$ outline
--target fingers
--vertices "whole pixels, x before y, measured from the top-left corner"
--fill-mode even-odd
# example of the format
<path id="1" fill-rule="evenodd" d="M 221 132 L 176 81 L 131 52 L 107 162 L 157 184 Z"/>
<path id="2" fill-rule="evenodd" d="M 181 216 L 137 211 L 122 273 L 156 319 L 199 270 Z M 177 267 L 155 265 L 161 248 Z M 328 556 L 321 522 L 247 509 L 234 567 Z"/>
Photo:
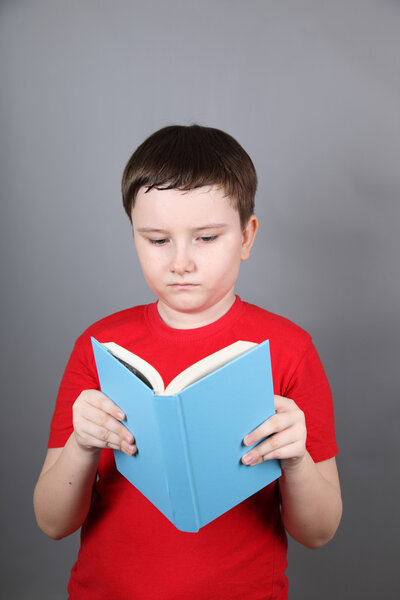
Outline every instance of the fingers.
<path id="1" fill-rule="evenodd" d="M 125 417 L 124 413 L 106 396 L 97 390 L 86 390 L 80 394 L 73 406 L 73 421 L 76 439 L 79 445 L 87 449 L 96 449 L 109 448 L 122 451 L 129 455 L 133 455 L 137 450 L 134 441 L 134 437 L 129 431 L 121 422 Z"/>
<path id="2" fill-rule="evenodd" d="M 119 420 L 123 420 L 125 416 L 122 410 L 109 398 L 104 394 L 97 390 L 85 390 L 78 398 L 78 400 L 82 398 L 83 402 L 88 404 L 101 410 Z"/>
<path id="3" fill-rule="evenodd" d="M 74 429 L 86 446 L 97 448 L 110 448 L 116 450 L 122 450 L 128 454 L 134 454 L 134 448 L 133 437 L 131 434 L 129 440 L 127 435 L 125 439 L 121 437 L 121 432 L 113 432 L 112 429 L 113 425 L 111 424 L 108 428 L 104 426 L 100 426 L 88 420 L 83 420 L 79 428 Z"/>
<path id="4" fill-rule="evenodd" d="M 293 400 L 279 396 L 275 396 L 276 413 L 245 437 L 243 441 L 245 445 L 249 446 L 257 444 L 253 449 L 242 457 L 242 463 L 252 466 L 271 459 L 279 459 L 283 460 L 303 457 L 305 453 L 306 430 L 304 413 L 298 407 Z"/>

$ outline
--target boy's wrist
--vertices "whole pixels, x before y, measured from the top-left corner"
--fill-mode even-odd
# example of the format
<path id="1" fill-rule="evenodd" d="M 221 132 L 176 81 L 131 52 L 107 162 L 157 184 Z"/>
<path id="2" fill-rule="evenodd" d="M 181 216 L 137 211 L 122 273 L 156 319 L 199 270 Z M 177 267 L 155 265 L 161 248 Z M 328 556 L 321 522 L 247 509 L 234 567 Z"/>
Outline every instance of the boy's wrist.
<path id="1" fill-rule="evenodd" d="M 285 459 L 281 460 L 281 464 L 282 472 L 289 477 L 294 475 L 298 476 L 300 474 L 309 467 L 310 462 L 314 464 L 312 459 L 307 450 L 302 457 Z"/>
<path id="2" fill-rule="evenodd" d="M 83 445 L 79 442 L 78 437 L 74 430 L 70 438 L 72 448 L 71 448 L 78 458 L 86 460 L 89 459 L 93 459 L 98 461 L 101 453 L 101 448 L 92 447 Z"/>

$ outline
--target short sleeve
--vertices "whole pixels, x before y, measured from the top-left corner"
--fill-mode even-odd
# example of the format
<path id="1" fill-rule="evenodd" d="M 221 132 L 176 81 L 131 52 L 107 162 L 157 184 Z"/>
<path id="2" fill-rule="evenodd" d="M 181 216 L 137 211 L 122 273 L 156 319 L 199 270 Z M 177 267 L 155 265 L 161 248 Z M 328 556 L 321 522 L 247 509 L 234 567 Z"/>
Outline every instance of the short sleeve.
<path id="1" fill-rule="evenodd" d="M 321 361 L 311 339 L 307 348 L 295 370 L 289 382 L 285 395 L 294 400 L 299 407 L 305 414 L 307 433 L 306 447 L 315 462 L 326 460 L 335 456 L 338 452 L 335 433 L 333 401 L 329 383 Z"/>
<path id="2" fill-rule="evenodd" d="M 83 390 L 90 389 L 100 389 L 97 373 L 89 336 L 83 334 L 76 342 L 64 372 L 60 385 L 58 393 L 54 412 L 51 423 L 48 448 L 63 447 L 71 434 L 73 430 L 72 413 L 72 406 L 79 395 Z"/>

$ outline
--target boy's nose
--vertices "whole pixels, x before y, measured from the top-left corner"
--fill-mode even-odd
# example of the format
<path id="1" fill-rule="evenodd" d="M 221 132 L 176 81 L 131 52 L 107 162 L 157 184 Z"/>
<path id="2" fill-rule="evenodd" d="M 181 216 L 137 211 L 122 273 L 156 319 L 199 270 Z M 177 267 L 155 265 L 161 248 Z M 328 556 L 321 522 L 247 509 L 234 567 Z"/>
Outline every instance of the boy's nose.
<path id="1" fill-rule="evenodd" d="M 172 258 L 170 268 L 172 272 L 182 276 L 185 273 L 192 272 L 194 269 L 194 263 L 189 253 L 187 248 L 177 248 Z"/>

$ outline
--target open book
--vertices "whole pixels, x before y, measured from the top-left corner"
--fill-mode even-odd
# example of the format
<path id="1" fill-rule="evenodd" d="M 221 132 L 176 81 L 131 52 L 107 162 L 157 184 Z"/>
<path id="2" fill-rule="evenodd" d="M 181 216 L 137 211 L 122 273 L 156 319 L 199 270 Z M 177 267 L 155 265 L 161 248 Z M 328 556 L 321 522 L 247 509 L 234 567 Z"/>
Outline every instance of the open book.
<path id="1" fill-rule="evenodd" d="M 113 342 L 107 342 L 103 344 L 117 359 L 150 387 L 153 389 L 155 394 L 161 395 L 172 395 L 184 389 L 184 388 L 219 368 L 234 358 L 242 354 L 257 344 L 240 340 L 214 353 L 195 363 L 183 371 L 169 383 L 165 389 L 164 383 L 161 376 L 153 366 L 143 359 L 131 352 Z"/>
<path id="2" fill-rule="evenodd" d="M 269 348 L 269 341 L 258 344 L 240 341 L 228 346 L 196 363 L 178 375 L 165 389 L 161 376 L 149 363 L 113 342 L 101 344 L 92 337 L 92 342 L 101 390 L 121 408 L 126 416 L 126 425 L 135 437 L 138 453 L 131 457 L 116 450 L 115 457 L 118 470 L 180 530 L 194 532 L 278 478 L 281 473 L 278 460 L 270 460 L 254 467 L 245 466 L 240 460 L 247 449 L 242 444 L 243 437 L 275 412 Z"/>

